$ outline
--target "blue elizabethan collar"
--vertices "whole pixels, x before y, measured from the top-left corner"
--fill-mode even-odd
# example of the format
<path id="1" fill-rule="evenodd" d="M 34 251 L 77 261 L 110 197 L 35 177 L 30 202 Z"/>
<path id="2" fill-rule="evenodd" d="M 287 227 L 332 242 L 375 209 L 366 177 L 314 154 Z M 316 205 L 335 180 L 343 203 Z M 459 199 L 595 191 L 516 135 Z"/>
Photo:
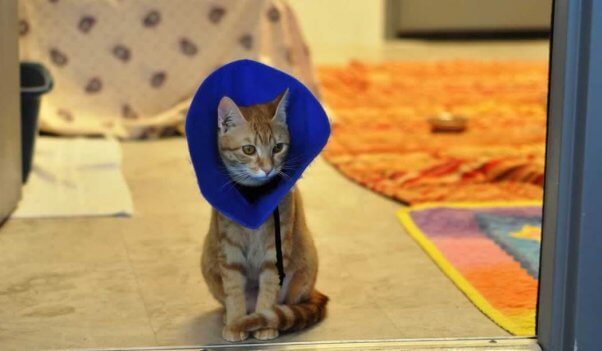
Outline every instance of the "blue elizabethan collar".
<path id="1" fill-rule="evenodd" d="M 222 66 L 207 77 L 196 92 L 189 109 L 186 122 L 186 137 L 191 158 L 201 193 L 212 206 L 234 221 L 248 228 L 257 229 L 269 217 L 306 168 L 325 146 L 330 133 L 330 127 L 327 116 L 319 102 L 305 86 L 292 76 L 266 65 L 250 60 L 238 60 Z M 228 96 L 240 106 L 247 106 L 271 101 L 288 87 L 289 91 L 287 110 L 287 122 L 290 135 L 290 143 L 287 158 L 296 161 L 283 171 L 289 177 L 278 177 L 268 185 L 257 188 L 244 188 L 232 186 L 229 176 L 225 170 L 218 152 L 217 135 L 217 108 L 222 96 Z"/>

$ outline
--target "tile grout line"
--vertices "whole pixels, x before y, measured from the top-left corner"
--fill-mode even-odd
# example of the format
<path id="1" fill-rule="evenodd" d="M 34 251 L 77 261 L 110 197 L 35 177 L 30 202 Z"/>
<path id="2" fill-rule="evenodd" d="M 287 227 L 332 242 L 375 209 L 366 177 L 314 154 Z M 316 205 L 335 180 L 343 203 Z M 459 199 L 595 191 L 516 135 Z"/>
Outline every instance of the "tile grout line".
<path id="1" fill-rule="evenodd" d="M 148 309 L 147 303 L 145 300 L 144 295 L 141 288 L 137 272 L 133 264 L 131 259 L 129 250 L 122 232 L 120 236 L 126 255 L 128 264 L 134 277 L 138 294 L 141 300 L 146 314 L 147 320 L 148 325 L 153 334 L 154 340 L 156 346 L 160 346 L 157 335 L 156 331 L 153 325 L 151 316 Z"/>

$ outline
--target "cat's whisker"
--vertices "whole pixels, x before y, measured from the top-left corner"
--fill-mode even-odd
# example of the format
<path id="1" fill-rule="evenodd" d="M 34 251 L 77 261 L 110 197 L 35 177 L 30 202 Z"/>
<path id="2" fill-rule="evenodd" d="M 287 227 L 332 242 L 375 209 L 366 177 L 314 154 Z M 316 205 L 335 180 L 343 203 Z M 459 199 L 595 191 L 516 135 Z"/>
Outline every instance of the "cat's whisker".
<path id="1" fill-rule="evenodd" d="M 220 189 L 224 189 L 228 187 L 233 188 L 237 184 L 243 183 L 243 181 L 247 180 L 251 177 L 245 173 L 243 169 L 233 168 L 227 169 L 229 168 L 223 167 L 229 175 L 229 179 L 225 184 L 224 183 Z"/>
<path id="2" fill-rule="evenodd" d="M 279 172 L 277 174 L 286 179 L 289 180 L 291 179 L 291 177 L 285 173 L 281 171 L 277 171 Z"/>
<path id="3" fill-rule="evenodd" d="M 302 160 L 302 157 L 301 156 L 297 156 L 292 158 L 288 158 L 283 162 L 288 163 L 295 163 L 300 160 Z"/>
<path id="4" fill-rule="evenodd" d="M 300 164 L 301 159 L 299 158 L 295 158 L 293 159 L 288 159 L 283 162 L 283 165 L 294 166 L 299 166 Z"/>
<path id="5" fill-rule="evenodd" d="M 286 170 L 294 171 L 294 170 L 298 169 L 300 165 L 295 165 L 285 164 L 281 166 L 281 169 Z"/>
<path id="6" fill-rule="evenodd" d="M 300 164 L 289 163 L 285 163 L 281 166 L 284 168 L 294 168 L 300 166 Z"/>
<path id="7" fill-rule="evenodd" d="M 234 188 L 234 187 L 236 183 L 234 180 L 231 179 L 226 182 L 226 183 L 221 186 L 220 190 L 228 189 L 230 188 Z"/>

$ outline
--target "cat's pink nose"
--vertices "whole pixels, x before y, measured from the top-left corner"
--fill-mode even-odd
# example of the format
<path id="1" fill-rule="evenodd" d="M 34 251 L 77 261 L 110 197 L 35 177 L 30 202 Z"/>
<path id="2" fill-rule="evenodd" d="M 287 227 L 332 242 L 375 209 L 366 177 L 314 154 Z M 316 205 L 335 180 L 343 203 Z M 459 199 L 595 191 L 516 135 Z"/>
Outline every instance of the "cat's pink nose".
<path id="1" fill-rule="evenodd" d="M 266 176 L 270 174 L 270 173 L 273 169 L 273 167 L 261 167 L 261 169 L 265 174 Z"/>

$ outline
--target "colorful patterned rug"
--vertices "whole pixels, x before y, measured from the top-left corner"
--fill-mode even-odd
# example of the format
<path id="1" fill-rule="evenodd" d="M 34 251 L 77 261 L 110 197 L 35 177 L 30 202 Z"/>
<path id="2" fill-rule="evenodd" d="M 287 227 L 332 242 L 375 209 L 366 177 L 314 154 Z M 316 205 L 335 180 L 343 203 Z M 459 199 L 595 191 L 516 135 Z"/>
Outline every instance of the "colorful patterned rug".
<path id="1" fill-rule="evenodd" d="M 346 176 L 375 191 L 409 204 L 448 201 L 479 201 L 541 200 L 542 196 L 545 133 L 546 125 L 547 69 L 546 62 L 512 61 L 489 62 L 469 61 L 444 61 L 440 62 L 392 62 L 373 64 L 352 62 L 344 66 L 321 66 L 318 71 L 324 100 L 334 113 L 335 120 L 331 139 L 324 153 L 325 158 Z M 467 131 L 460 133 L 431 133 L 428 118 L 444 112 L 464 116 L 468 120 Z"/>
<path id="2" fill-rule="evenodd" d="M 427 204 L 400 210 L 397 215 L 409 233 L 422 247 L 442 270 L 479 309 L 500 326 L 515 335 L 526 336 L 535 335 L 535 318 L 537 297 L 539 254 L 541 231 L 541 203 L 534 202 L 506 203 L 456 204 L 452 203 L 434 204 Z"/>

